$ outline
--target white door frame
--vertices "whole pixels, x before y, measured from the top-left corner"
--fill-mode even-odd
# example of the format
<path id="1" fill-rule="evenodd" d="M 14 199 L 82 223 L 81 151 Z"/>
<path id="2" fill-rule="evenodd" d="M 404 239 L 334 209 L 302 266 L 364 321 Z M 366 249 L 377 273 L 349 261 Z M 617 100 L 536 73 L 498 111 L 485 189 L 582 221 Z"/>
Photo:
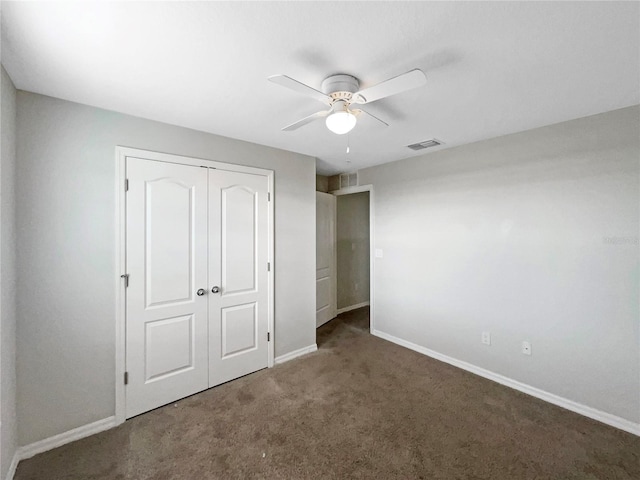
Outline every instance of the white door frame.
<path id="1" fill-rule="evenodd" d="M 210 160 L 163 153 L 121 146 L 117 146 L 115 153 L 116 168 L 115 189 L 116 194 L 115 211 L 116 236 L 115 241 L 115 276 L 116 306 L 115 331 L 116 335 L 115 356 L 115 413 L 116 425 L 122 424 L 125 420 L 126 391 L 124 383 L 124 377 L 126 369 L 126 304 L 125 279 L 121 276 L 126 274 L 126 157 L 133 157 L 185 165 L 198 166 L 265 176 L 268 180 L 268 191 L 270 197 L 274 196 L 274 171 L 270 170 Z M 274 274 L 275 270 L 274 239 L 274 198 L 270 198 L 268 205 L 268 261 L 271 267 L 268 273 L 268 297 L 269 301 L 268 316 L 268 330 L 272 336 L 268 346 L 268 368 L 274 367 L 274 359 L 275 332 L 274 325 Z"/>
<path id="2" fill-rule="evenodd" d="M 374 288 L 375 250 L 375 226 L 374 203 L 374 192 L 373 185 L 367 185 L 355 186 L 329 192 L 334 195 L 339 196 L 363 192 L 369 192 L 369 241 L 370 255 L 370 295 L 370 331 L 373 335 L 375 328 Z"/>

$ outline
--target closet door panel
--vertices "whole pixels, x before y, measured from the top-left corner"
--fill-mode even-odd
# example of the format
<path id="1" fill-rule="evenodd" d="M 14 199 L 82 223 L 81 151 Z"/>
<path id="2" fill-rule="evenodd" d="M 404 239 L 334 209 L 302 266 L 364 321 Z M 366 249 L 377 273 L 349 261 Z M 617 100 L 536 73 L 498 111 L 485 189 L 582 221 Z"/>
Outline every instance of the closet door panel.
<path id="1" fill-rule="evenodd" d="M 129 286 L 126 290 L 126 365 L 128 373 L 128 383 L 126 391 L 126 416 L 131 417 L 208 388 L 207 295 L 198 295 L 198 289 L 207 292 L 207 201 L 208 197 L 207 170 L 197 167 L 133 158 L 127 158 L 127 175 L 129 186 L 127 194 L 127 266 Z"/>
<path id="2" fill-rule="evenodd" d="M 218 291 L 209 297 L 209 385 L 213 386 L 255 371 L 267 367 L 268 357 L 267 333 L 268 329 L 268 282 L 267 278 L 268 232 L 268 182 L 265 176 L 221 170 L 209 170 L 209 276 L 212 289 Z"/>

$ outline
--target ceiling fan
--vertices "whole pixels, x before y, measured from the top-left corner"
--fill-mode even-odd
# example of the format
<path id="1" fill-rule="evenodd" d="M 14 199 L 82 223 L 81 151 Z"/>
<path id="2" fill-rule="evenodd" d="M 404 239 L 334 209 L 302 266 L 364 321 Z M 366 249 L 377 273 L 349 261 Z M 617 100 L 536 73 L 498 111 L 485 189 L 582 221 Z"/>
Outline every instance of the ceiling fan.
<path id="1" fill-rule="evenodd" d="M 386 122 L 362 109 L 351 109 L 352 105 L 366 104 L 422 86 L 426 84 L 426 75 L 419 69 L 415 69 L 382 82 L 374 86 L 359 91 L 360 83 L 356 77 L 345 74 L 338 74 L 329 76 L 322 82 L 321 91 L 315 89 L 286 75 L 275 75 L 268 77 L 269 81 L 306 95 L 328 105 L 330 109 L 317 112 L 283 128 L 282 131 L 291 131 L 317 120 L 324 118 L 328 129 L 339 135 L 347 133 L 354 128 L 358 117 L 364 114 L 387 126 Z"/>

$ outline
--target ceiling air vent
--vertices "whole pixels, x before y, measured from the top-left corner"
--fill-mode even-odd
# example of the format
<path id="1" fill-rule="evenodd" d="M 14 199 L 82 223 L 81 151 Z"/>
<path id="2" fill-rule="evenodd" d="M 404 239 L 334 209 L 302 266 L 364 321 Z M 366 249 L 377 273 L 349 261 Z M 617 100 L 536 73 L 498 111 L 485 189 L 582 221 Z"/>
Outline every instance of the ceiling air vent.
<path id="1" fill-rule="evenodd" d="M 408 148 L 409 148 L 416 151 L 428 148 L 437 146 L 442 144 L 444 143 L 440 141 L 435 139 L 429 139 L 431 140 L 426 140 L 421 142 L 409 145 L 408 144 Z"/>
<path id="2" fill-rule="evenodd" d="M 358 184 L 358 177 L 357 172 L 353 173 L 340 174 L 340 189 L 346 188 L 359 185 Z"/>

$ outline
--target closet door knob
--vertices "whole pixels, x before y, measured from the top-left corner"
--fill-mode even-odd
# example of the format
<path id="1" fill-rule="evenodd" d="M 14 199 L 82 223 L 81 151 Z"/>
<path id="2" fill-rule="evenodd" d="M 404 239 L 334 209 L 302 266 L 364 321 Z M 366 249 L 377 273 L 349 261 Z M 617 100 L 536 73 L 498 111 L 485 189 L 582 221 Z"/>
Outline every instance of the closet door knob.
<path id="1" fill-rule="evenodd" d="M 218 286 L 214 286 L 211 291 L 213 292 L 211 293 L 218 293 L 220 292 L 220 288 Z"/>
<path id="2" fill-rule="evenodd" d="M 205 289 L 200 289 L 197 291 L 197 295 L 200 296 L 206 295 L 204 294 L 206 293 Z"/>

